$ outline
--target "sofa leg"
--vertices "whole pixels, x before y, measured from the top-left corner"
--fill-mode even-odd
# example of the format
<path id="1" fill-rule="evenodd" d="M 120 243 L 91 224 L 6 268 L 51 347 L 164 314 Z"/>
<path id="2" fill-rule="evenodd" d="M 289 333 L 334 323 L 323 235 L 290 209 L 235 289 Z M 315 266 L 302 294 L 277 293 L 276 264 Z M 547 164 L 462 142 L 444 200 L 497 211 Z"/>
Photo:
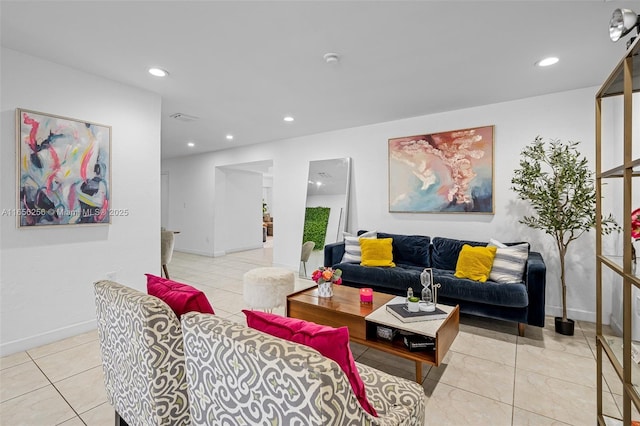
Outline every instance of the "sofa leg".
<path id="1" fill-rule="evenodd" d="M 518 323 L 518 334 L 520 337 L 524 337 L 525 333 L 525 325 L 527 324 L 522 323 Z"/>
<path id="2" fill-rule="evenodd" d="M 115 413 L 115 426 L 128 426 L 128 425 L 125 420 L 121 418 L 117 411 Z"/>

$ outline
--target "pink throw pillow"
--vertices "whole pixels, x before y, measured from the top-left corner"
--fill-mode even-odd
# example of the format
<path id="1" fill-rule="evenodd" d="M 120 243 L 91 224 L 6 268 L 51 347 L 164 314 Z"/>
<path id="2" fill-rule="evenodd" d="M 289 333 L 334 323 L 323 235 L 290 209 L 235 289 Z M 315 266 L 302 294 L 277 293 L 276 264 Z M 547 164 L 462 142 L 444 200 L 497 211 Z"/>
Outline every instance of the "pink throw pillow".
<path id="1" fill-rule="evenodd" d="M 180 318 L 182 314 L 192 311 L 204 313 L 214 314 L 214 311 L 205 294 L 192 286 L 149 274 L 145 274 L 147 278 L 147 290 L 148 294 L 159 298 L 165 302 L 175 313 Z"/>
<path id="2" fill-rule="evenodd" d="M 333 360 L 339 365 L 346 375 L 358 400 L 365 411 L 372 415 L 377 417 L 377 413 L 367 399 L 364 384 L 359 374 L 349 346 L 349 333 L 347 327 L 334 328 L 298 319 L 285 317 L 258 311 L 243 310 L 246 316 L 248 326 L 255 329 L 280 338 L 314 348 L 324 356 Z"/>

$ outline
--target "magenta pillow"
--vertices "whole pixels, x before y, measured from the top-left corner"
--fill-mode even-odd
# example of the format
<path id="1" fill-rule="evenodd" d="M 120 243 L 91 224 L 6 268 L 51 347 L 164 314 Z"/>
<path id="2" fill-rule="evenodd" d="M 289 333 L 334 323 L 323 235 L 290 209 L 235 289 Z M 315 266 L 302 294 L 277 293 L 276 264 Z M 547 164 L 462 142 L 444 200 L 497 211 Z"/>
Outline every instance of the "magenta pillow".
<path id="1" fill-rule="evenodd" d="M 157 297 L 165 302 L 175 313 L 180 318 L 182 314 L 192 311 L 204 313 L 214 314 L 214 311 L 205 294 L 192 286 L 149 274 L 145 274 L 147 278 L 147 294 Z"/>
<path id="2" fill-rule="evenodd" d="M 364 384 L 359 374 L 349 346 L 349 333 L 347 327 L 334 328 L 298 319 L 285 317 L 258 311 L 243 310 L 246 316 L 248 326 L 255 329 L 280 338 L 314 348 L 324 356 L 333 360 L 339 365 L 346 375 L 358 400 L 363 408 L 370 414 L 377 417 L 377 413 L 367 399 Z"/>

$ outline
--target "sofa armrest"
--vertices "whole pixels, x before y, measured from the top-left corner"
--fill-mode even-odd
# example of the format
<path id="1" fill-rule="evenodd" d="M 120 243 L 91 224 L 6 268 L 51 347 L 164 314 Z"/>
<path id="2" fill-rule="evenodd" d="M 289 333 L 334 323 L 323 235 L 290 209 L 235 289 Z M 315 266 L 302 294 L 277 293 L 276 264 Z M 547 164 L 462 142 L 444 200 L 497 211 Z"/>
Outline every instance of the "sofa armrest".
<path id="1" fill-rule="evenodd" d="M 379 416 L 379 422 L 371 422 L 372 425 L 400 425 L 404 426 L 417 425 L 422 426 L 425 422 L 425 409 L 426 401 L 425 392 L 421 385 L 412 381 L 386 373 L 369 366 L 355 362 L 356 366 L 366 389 L 367 396 L 370 401 L 375 401 L 375 407 Z"/>
<path id="2" fill-rule="evenodd" d="M 546 280 L 546 266 L 540 253 L 530 251 L 526 266 L 525 275 L 525 282 L 527 289 L 529 302 L 528 307 L 528 324 L 544 327 L 545 321 L 545 302 Z"/>
<path id="3" fill-rule="evenodd" d="M 340 263 L 344 255 L 345 249 L 345 242 L 338 242 L 334 243 L 325 245 L 324 250 L 324 266 L 330 267 L 336 264 Z"/>

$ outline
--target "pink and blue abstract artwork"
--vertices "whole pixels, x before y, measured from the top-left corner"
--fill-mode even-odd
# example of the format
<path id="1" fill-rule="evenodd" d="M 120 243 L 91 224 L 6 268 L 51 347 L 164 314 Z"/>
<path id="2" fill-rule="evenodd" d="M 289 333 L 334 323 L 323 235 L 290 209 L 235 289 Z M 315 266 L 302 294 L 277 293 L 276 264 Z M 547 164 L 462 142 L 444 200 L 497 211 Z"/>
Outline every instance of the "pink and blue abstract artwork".
<path id="1" fill-rule="evenodd" d="M 485 213 L 492 214 L 494 210 L 493 187 L 493 145 L 494 126 L 481 127 L 436 133 L 389 139 L 389 211 L 407 213 Z"/>
<path id="2" fill-rule="evenodd" d="M 110 159 L 111 127 L 22 109 L 18 109 L 17 114 L 19 187 L 18 192 L 18 225 L 22 227 L 61 225 L 106 224 L 111 223 L 110 206 Z"/>

